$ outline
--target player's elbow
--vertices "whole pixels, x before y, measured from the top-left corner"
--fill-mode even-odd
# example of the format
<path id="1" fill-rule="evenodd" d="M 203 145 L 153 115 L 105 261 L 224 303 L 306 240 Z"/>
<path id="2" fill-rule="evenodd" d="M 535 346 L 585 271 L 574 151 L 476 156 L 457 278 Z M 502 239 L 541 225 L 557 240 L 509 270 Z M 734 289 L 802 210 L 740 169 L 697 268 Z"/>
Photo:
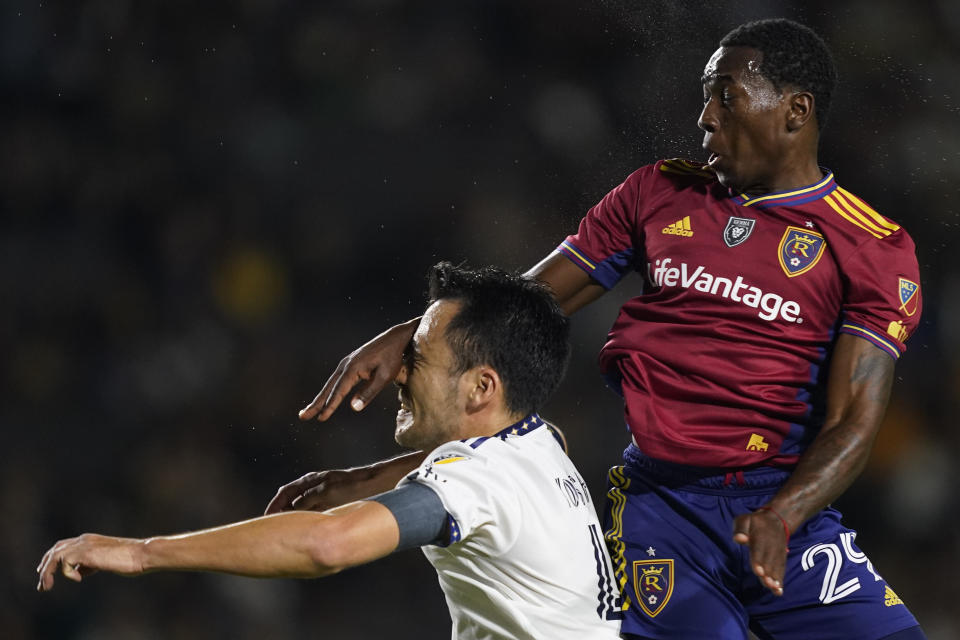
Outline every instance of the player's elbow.
<path id="1" fill-rule="evenodd" d="M 321 527 L 312 535 L 308 546 L 310 558 L 317 576 L 324 576 L 336 573 L 349 566 L 349 549 L 342 535 L 337 535 L 336 526 Z"/>

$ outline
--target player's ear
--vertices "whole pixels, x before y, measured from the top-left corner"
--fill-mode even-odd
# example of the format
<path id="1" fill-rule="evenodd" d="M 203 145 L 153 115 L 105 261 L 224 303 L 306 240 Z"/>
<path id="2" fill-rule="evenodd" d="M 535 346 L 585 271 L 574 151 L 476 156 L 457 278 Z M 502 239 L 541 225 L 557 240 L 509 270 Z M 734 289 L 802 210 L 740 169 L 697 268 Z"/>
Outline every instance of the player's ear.
<path id="1" fill-rule="evenodd" d="M 472 369 L 464 375 L 467 381 L 467 397 L 466 406 L 468 411 L 475 411 L 485 407 L 502 395 L 503 389 L 502 382 L 497 372 L 489 366 L 479 366 Z"/>
<path id="2" fill-rule="evenodd" d="M 814 114 L 814 98 L 811 92 L 801 91 L 792 94 L 788 97 L 787 126 L 788 131 L 793 132 L 798 131 L 812 119 Z"/>

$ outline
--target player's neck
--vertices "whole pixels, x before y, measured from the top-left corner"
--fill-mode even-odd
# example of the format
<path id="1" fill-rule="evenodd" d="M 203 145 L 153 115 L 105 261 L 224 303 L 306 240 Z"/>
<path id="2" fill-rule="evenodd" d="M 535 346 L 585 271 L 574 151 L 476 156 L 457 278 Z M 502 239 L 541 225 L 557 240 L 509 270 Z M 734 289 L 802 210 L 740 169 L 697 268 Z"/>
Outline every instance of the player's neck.
<path id="1" fill-rule="evenodd" d="M 518 422 L 524 418 L 526 414 L 510 412 L 505 407 L 496 409 L 492 408 L 483 412 L 479 412 L 468 417 L 468 422 L 464 430 L 469 433 L 464 437 L 489 437 Z"/>
<path id="2" fill-rule="evenodd" d="M 759 196 L 767 194 L 789 191 L 803 188 L 819 182 L 823 177 L 823 172 L 818 164 L 816 155 L 805 155 L 803 159 L 792 160 L 788 158 L 782 163 L 771 174 L 744 188 L 743 193 L 752 196 Z"/>

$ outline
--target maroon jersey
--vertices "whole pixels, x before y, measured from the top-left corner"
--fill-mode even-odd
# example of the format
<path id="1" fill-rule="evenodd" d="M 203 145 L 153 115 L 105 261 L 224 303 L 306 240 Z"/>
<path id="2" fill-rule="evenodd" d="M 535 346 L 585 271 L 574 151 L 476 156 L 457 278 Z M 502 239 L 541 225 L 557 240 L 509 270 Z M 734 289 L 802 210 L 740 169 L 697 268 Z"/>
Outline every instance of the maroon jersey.
<path id="1" fill-rule="evenodd" d="M 818 182 L 802 189 L 753 197 L 730 193 L 704 165 L 681 160 L 669 160 L 639 169 L 596 204 L 558 250 L 609 290 L 630 270 L 641 271 L 645 279 L 643 294 L 625 302 L 600 354 L 601 369 L 624 396 L 626 420 L 636 445 L 648 456 L 677 463 L 707 467 L 740 468 L 761 464 L 792 466 L 821 428 L 825 407 L 825 379 L 837 332 L 856 334 L 897 359 L 919 321 L 921 301 L 915 246 L 906 232 L 835 182 L 831 172 Z"/>

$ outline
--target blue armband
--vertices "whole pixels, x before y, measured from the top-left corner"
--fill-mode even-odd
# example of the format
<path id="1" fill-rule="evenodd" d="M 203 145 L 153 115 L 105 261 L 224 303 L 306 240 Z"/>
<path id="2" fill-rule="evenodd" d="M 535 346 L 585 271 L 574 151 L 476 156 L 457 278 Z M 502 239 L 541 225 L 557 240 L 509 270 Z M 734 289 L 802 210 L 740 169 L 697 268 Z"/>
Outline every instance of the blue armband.
<path id="1" fill-rule="evenodd" d="M 438 541 L 446 525 L 448 515 L 440 499 L 434 491 L 425 485 L 415 482 L 410 482 L 400 487 L 367 499 L 384 505 L 390 510 L 397 522 L 399 530 L 399 541 L 396 551 L 432 544 Z"/>

